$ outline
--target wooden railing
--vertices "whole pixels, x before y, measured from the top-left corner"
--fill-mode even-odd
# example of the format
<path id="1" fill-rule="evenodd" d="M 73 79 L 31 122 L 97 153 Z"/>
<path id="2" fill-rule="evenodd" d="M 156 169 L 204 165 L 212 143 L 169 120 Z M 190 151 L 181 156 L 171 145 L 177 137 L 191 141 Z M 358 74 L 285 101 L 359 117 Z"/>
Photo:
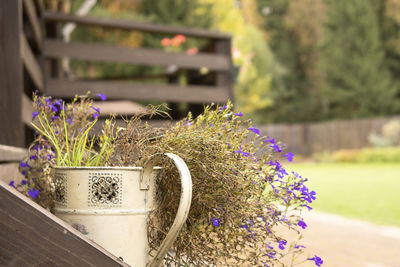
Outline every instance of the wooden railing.
<path id="1" fill-rule="evenodd" d="M 36 91 L 58 97 L 72 98 L 76 94 L 84 94 L 88 89 L 95 93 L 105 93 L 110 99 L 151 100 L 169 101 L 173 103 L 186 102 L 200 106 L 204 103 L 217 102 L 224 102 L 232 97 L 232 65 L 230 55 L 230 36 L 225 34 L 181 27 L 173 27 L 99 18 L 83 17 L 45 12 L 41 0 L 0 0 L 0 91 L 0 119 L 1 123 L 0 142 L 0 265 L 87 266 L 128 266 L 74 229 L 14 190 L 7 184 L 11 179 L 18 183 L 24 177 L 18 175 L 18 161 L 27 156 L 26 146 L 32 141 L 33 131 L 29 126 L 32 118 L 32 93 Z M 124 80 L 73 80 L 63 79 L 57 69 L 59 58 L 65 57 L 73 59 L 162 66 L 175 65 L 179 68 L 187 70 L 197 70 L 204 67 L 210 71 L 213 79 L 211 83 L 190 83 L 186 86 L 175 84 L 167 84 L 163 85 L 131 83 Z M 211 41 L 211 49 L 192 56 L 181 53 L 170 53 L 148 48 L 125 48 L 100 44 L 75 43 L 66 43 L 56 38 L 57 24 L 65 22 L 154 33 L 171 34 L 182 34 L 198 38 L 205 38 Z"/>
<path id="2" fill-rule="evenodd" d="M 0 99 L 0 117 L 2 126 L 0 136 L 0 144 L 9 146 L 20 147 L 24 147 L 31 139 L 32 134 L 29 130 L 29 125 L 32 117 L 31 98 L 33 91 L 44 92 L 44 84 L 43 73 L 40 62 L 40 55 L 43 50 L 43 35 L 39 15 L 39 11 L 42 5 L 40 0 L 35 1 L 29 0 L 5 0 L 0 3 L 0 9 L 1 13 L 0 20 L 1 29 L 0 54 L 2 68 L 0 72 L 0 84 L 2 95 Z M 9 147 L 2 146 L 0 149 L 5 148 L 3 155 L 7 154 Z M 2 161 L 6 161 L 4 155 Z M 16 160 L 15 155 L 12 160 Z"/>
<path id="3" fill-rule="evenodd" d="M 29 127 L 32 116 L 31 100 L 32 92 L 37 91 L 54 97 L 71 98 L 76 94 L 85 94 L 89 89 L 93 94 L 104 93 L 109 99 L 143 101 L 158 101 L 169 102 L 173 107 L 180 103 L 188 103 L 189 109 L 195 113 L 202 108 L 203 104 L 222 103 L 233 98 L 232 90 L 233 84 L 233 71 L 230 53 L 231 49 L 231 39 L 229 35 L 222 33 L 176 26 L 155 25 L 146 23 L 94 17 L 81 17 L 68 14 L 45 11 L 41 0 L 3 0 L 0 4 L 0 22 L 1 28 L 0 57 L 3 65 L 0 71 L 0 86 L 2 94 L 0 101 L 0 117 L 2 124 L 2 130 L 0 134 L 0 145 L 24 147 L 32 140 L 32 133 Z M 64 23 L 76 23 L 78 28 L 83 25 L 164 35 L 169 36 L 179 34 L 208 41 L 208 46 L 195 55 L 189 55 L 184 52 L 167 52 L 161 49 L 123 47 L 74 41 L 67 43 L 60 39 L 56 29 Z M 104 79 L 100 77 L 93 79 L 68 79 L 62 77 L 59 63 L 61 58 L 66 58 L 97 62 L 110 62 L 148 66 L 168 66 L 173 65 L 188 76 L 203 68 L 209 69 L 205 79 L 192 79 L 188 77 L 186 85 L 179 84 L 166 73 L 163 74 L 169 82 L 165 84 L 147 83 L 135 81 L 135 76 L 130 79 Z"/>
<path id="4" fill-rule="evenodd" d="M 46 23 L 63 23 L 70 22 L 78 25 L 85 25 L 128 30 L 167 34 L 184 34 L 190 37 L 208 39 L 213 45 L 212 52 L 201 52 L 195 55 L 188 55 L 183 52 L 167 52 L 159 49 L 149 48 L 134 48 L 113 46 L 102 44 L 76 42 L 66 43 L 61 40 L 48 37 L 45 38 L 44 59 L 57 59 L 65 57 L 80 60 L 102 62 L 128 63 L 137 65 L 168 66 L 173 65 L 180 69 L 189 70 L 198 70 L 205 67 L 211 72 L 215 73 L 215 80 L 213 85 L 189 84 L 182 86 L 178 84 L 168 84 L 162 85 L 119 80 L 106 81 L 98 79 L 92 80 L 68 80 L 46 73 L 47 79 L 45 87 L 48 94 L 59 97 L 71 97 L 73 93 L 84 94 L 88 89 L 95 93 L 105 93 L 110 99 L 155 100 L 178 102 L 197 103 L 204 104 L 213 102 L 222 103 L 232 97 L 232 66 L 230 54 L 230 35 L 198 29 L 189 29 L 184 27 L 168 26 L 103 18 L 83 17 L 60 13 L 44 12 L 42 17 Z"/>

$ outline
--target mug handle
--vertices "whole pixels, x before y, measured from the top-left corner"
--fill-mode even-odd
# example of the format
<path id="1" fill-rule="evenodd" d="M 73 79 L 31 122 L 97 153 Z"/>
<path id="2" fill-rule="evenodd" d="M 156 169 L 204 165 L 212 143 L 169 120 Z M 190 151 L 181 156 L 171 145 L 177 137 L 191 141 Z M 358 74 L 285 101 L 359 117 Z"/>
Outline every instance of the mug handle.
<path id="1" fill-rule="evenodd" d="M 163 157 L 167 157 L 173 160 L 174 165 L 176 166 L 179 172 L 181 183 L 181 194 L 180 201 L 176 216 L 172 225 L 168 233 L 163 241 L 160 246 L 155 256 L 152 260 L 148 265 L 150 267 L 156 267 L 160 266 L 163 260 L 166 253 L 178 236 L 180 231 L 186 220 L 190 209 L 192 194 L 192 181 L 190 173 L 188 168 L 186 164 L 182 158 L 175 154 L 171 153 L 165 153 L 161 154 L 156 154 L 151 157 L 144 165 L 143 170 L 143 174 L 140 181 L 140 190 L 149 190 L 149 183 L 150 175 L 157 160 Z"/>

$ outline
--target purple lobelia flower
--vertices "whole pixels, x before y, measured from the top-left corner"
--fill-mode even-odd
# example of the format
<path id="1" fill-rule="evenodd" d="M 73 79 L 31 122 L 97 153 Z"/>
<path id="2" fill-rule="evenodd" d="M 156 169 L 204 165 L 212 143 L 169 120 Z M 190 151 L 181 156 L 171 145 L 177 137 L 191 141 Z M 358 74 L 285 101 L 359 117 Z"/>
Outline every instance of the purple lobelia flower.
<path id="1" fill-rule="evenodd" d="M 96 112 L 92 114 L 93 118 L 96 119 L 99 117 L 100 109 L 98 108 L 92 107 L 92 110 L 93 108 Z"/>
<path id="2" fill-rule="evenodd" d="M 288 243 L 284 240 L 280 240 L 278 244 L 280 245 L 278 245 L 279 249 L 284 250 L 285 249 L 285 245 Z"/>
<path id="3" fill-rule="evenodd" d="M 304 229 L 308 226 L 307 225 L 303 220 L 302 218 L 298 223 L 298 227 L 299 226 L 303 229 Z"/>
<path id="4" fill-rule="evenodd" d="M 315 254 L 313 258 L 309 258 L 306 260 L 309 260 L 314 261 L 316 266 L 321 266 L 323 264 L 323 260 L 319 257 L 316 255 Z"/>
<path id="5" fill-rule="evenodd" d="M 14 183 L 16 183 L 14 181 L 10 181 L 8 185 L 14 188 L 16 188 Z"/>
<path id="6" fill-rule="evenodd" d="M 221 219 L 220 218 L 216 218 L 212 217 L 211 219 L 213 226 L 218 227 L 220 227 Z"/>
<path id="7" fill-rule="evenodd" d="M 101 93 L 97 94 L 97 96 L 103 101 L 105 101 L 107 98 L 105 94 Z"/>
<path id="8" fill-rule="evenodd" d="M 260 135 L 260 133 L 259 129 L 255 128 L 255 126 L 253 125 L 254 126 L 247 129 L 255 133 L 256 134 Z"/>
<path id="9" fill-rule="evenodd" d="M 221 111 L 227 109 L 227 105 L 222 106 L 224 107 L 220 107 L 217 109 Z"/>
<path id="10" fill-rule="evenodd" d="M 270 138 L 269 135 L 265 141 L 264 139 L 264 143 L 276 143 L 275 139 L 274 138 Z"/>
<path id="11" fill-rule="evenodd" d="M 28 195 L 32 198 L 37 198 L 39 194 L 39 191 L 35 189 L 28 189 Z"/>
<path id="12" fill-rule="evenodd" d="M 232 113 L 236 116 L 241 117 L 243 116 L 243 113 L 241 112 L 237 113 Z"/>
<path id="13" fill-rule="evenodd" d="M 32 115 L 32 120 L 33 120 L 41 113 L 39 112 L 33 112 Z"/>
<path id="14" fill-rule="evenodd" d="M 286 157 L 289 162 L 292 162 L 293 160 L 294 154 L 290 152 L 287 153 L 282 156 L 285 157 Z"/>
<path id="15" fill-rule="evenodd" d="M 273 149 L 273 152 L 281 152 L 282 150 L 279 146 L 279 145 L 275 143 L 272 143 L 268 145 L 269 147 Z"/>
<path id="16" fill-rule="evenodd" d="M 20 167 L 23 168 L 30 168 L 32 167 L 28 164 L 24 162 L 20 162 Z"/>

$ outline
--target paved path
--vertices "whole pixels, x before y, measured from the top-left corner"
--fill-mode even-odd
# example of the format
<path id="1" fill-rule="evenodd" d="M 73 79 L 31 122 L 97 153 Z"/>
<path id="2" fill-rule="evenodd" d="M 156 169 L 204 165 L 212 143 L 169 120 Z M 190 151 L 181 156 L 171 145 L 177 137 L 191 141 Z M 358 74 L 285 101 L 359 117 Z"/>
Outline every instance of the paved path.
<path id="1" fill-rule="evenodd" d="M 400 228 L 380 226 L 366 222 L 353 220 L 334 215 L 316 212 L 312 212 L 303 214 L 308 225 L 307 229 L 303 231 L 304 235 L 304 239 L 301 243 L 307 246 L 306 255 L 312 257 L 314 253 L 323 258 L 324 262 L 323 267 L 337 266 L 344 267 L 400 267 Z M 300 266 L 316 266 L 310 262 Z"/>

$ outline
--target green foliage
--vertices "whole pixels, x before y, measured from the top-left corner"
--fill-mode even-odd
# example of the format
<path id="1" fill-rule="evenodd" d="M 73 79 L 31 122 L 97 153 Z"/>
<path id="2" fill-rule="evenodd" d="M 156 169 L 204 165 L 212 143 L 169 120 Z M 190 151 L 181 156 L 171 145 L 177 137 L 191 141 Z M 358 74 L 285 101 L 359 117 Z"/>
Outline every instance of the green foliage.
<path id="1" fill-rule="evenodd" d="M 368 148 L 361 150 L 361 151 L 357 160 L 358 162 L 365 163 L 400 163 L 400 147 L 389 147 L 387 148 Z"/>
<path id="2" fill-rule="evenodd" d="M 280 79 L 285 71 L 276 59 L 264 37 L 263 32 L 257 24 L 258 19 L 258 15 L 255 9 L 255 1 L 243 1 L 238 8 L 237 2 L 232 0 L 223 0 L 219 1 L 203 0 L 203 1 L 212 5 L 211 11 L 214 18 L 213 28 L 229 33 L 233 35 L 232 45 L 233 51 L 233 63 L 239 70 L 237 82 L 234 89 L 237 106 L 238 110 L 243 111 L 257 123 L 262 123 L 267 121 L 271 121 L 270 117 L 265 115 L 266 109 L 273 106 L 274 87 L 273 86 L 274 80 Z"/>
<path id="3" fill-rule="evenodd" d="M 360 0 L 335 0 L 327 1 L 328 7 L 325 41 L 322 48 L 321 61 L 321 67 L 325 77 L 324 95 L 329 102 L 327 108 L 327 116 L 330 118 L 363 117 L 367 116 L 391 114 L 395 111 L 395 97 L 396 91 L 392 83 L 391 76 L 384 63 L 384 51 L 381 44 L 379 22 L 377 13 L 370 1 Z"/>
<path id="4" fill-rule="evenodd" d="M 344 149 L 335 151 L 331 153 L 325 153 L 314 155 L 313 159 L 314 158 L 320 162 L 327 162 L 350 163 L 400 163 L 400 147 L 383 147 L 379 148 L 366 148 L 357 150 L 355 149 Z"/>
<path id="5" fill-rule="evenodd" d="M 210 13 L 210 5 L 202 3 L 198 0 L 167 0 L 163 1 L 151 0 L 144 0 L 141 5 L 140 12 L 146 16 L 149 20 L 155 23 L 167 23 L 171 25 L 183 25 L 187 27 L 209 28 L 212 23 L 212 17 Z"/>

